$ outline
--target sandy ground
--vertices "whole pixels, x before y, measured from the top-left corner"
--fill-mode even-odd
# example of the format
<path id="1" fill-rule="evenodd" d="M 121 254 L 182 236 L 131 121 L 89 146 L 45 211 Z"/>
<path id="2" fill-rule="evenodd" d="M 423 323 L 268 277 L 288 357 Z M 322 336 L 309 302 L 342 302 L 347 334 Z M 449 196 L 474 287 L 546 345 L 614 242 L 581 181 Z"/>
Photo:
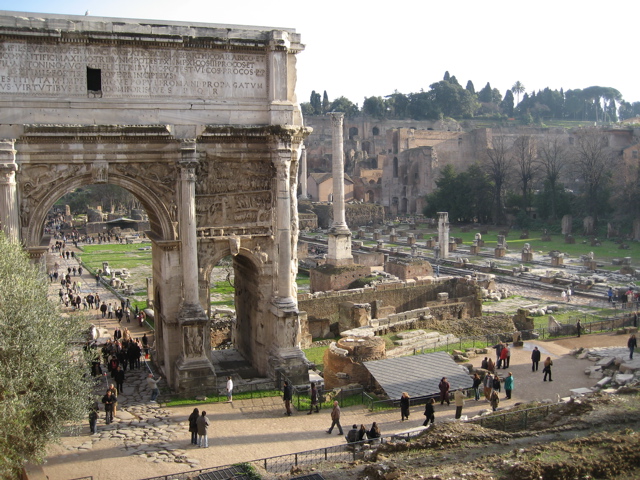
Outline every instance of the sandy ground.
<path id="1" fill-rule="evenodd" d="M 207 411 L 211 423 L 208 450 L 192 446 L 186 423 L 175 443 L 186 450 L 186 456 L 199 460 L 199 468 L 207 468 L 336 445 L 344 442 L 343 437 L 336 434 L 327 435 L 326 431 L 331 422 L 328 409 L 312 415 L 296 411 L 292 417 L 284 417 L 284 408 L 279 398 L 237 401 L 232 404 L 210 404 L 198 407 Z M 513 372 L 515 383 L 512 400 L 507 400 L 501 395 L 501 408 L 519 402 L 567 397 L 571 388 L 592 387 L 596 383 L 584 374 L 584 369 L 592 363 L 567 355 L 570 350 L 577 347 L 606 346 L 625 346 L 627 337 L 610 334 L 598 334 L 552 341 L 526 342 L 524 347 L 512 349 L 511 368 L 500 372 Z M 78 446 L 90 440 L 88 424 L 85 424 L 80 436 L 69 436 L 62 438 L 61 443 L 50 447 L 44 465 L 32 466 L 28 469 L 30 479 L 67 480 L 90 476 L 95 480 L 123 480 L 140 479 L 192 470 L 188 465 L 173 463 L 154 463 L 123 451 L 119 442 L 112 440 L 96 441 L 91 449 L 80 452 L 76 449 L 68 450 L 68 446 Z M 346 432 L 353 423 L 369 425 L 376 420 L 384 434 L 396 433 L 420 426 L 424 420 L 423 407 L 412 407 L 410 421 L 401 422 L 399 411 L 370 412 L 362 407 L 344 408 L 342 416 L 342 426 Z M 530 356 L 534 345 L 540 346 L 544 358 L 549 355 L 554 359 L 553 382 L 542 382 L 542 366 L 537 373 L 531 373 Z M 194 406 L 170 408 L 173 422 L 185 422 Z M 462 414 L 471 416 L 488 407 L 488 402 L 469 400 Z M 455 410 L 453 403 L 450 407 L 436 405 L 436 422 L 453 417 Z M 141 336 L 143 331 L 133 321 L 129 326 L 134 336 Z M 85 276 L 84 280 L 94 289 L 95 282 Z M 109 328 L 115 327 L 115 319 L 105 322 Z M 473 363 L 479 366 L 482 357 L 473 359 Z M 109 297 L 105 289 L 100 289 L 101 296 Z M 57 298 L 57 287 L 52 290 Z M 66 263 L 61 263 L 61 267 L 66 268 Z"/>

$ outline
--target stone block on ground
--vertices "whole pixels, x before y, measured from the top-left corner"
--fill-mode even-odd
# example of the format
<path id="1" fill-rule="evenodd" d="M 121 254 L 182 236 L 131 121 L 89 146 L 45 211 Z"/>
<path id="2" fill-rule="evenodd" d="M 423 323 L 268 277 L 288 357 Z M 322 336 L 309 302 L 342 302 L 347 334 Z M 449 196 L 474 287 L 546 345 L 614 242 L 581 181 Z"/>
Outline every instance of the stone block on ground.
<path id="1" fill-rule="evenodd" d="M 607 368 L 612 365 L 615 361 L 615 357 L 604 357 L 596 362 L 596 366 L 600 366 L 603 368 Z"/>
<path id="2" fill-rule="evenodd" d="M 612 379 L 612 377 L 608 376 L 606 376 L 604 377 L 596 383 L 596 386 L 602 388 L 606 385 L 610 383 Z"/>
<path id="3" fill-rule="evenodd" d="M 572 395 L 584 395 L 588 394 L 593 393 L 593 389 L 589 388 L 577 388 L 575 389 L 571 389 L 570 391 Z"/>
<path id="4" fill-rule="evenodd" d="M 614 379 L 615 383 L 619 384 L 620 385 L 625 385 L 630 382 L 634 379 L 634 375 L 632 374 L 620 374 L 620 373 L 615 375 Z"/>

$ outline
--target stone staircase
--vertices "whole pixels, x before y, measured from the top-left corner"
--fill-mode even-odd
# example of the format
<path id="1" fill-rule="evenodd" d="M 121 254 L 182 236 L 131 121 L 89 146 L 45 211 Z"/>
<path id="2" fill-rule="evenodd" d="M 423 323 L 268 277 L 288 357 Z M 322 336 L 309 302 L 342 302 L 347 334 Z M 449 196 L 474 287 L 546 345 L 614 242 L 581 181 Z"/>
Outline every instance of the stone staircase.
<path id="1" fill-rule="evenodd" d="M 458 346 L 460 339 L 451 334 L 441 334 L 438 332 L 427 332 L 423 330 L 416 330 L 408 332 L 402 332 L 397 334 L 398 340 L 393 341 L 396 347 L 387 351 L 387 358 L 391 358 L 409 355 L 422 349 L 431 350 L 435 348 L 450 345 L 452 349 Z"/>

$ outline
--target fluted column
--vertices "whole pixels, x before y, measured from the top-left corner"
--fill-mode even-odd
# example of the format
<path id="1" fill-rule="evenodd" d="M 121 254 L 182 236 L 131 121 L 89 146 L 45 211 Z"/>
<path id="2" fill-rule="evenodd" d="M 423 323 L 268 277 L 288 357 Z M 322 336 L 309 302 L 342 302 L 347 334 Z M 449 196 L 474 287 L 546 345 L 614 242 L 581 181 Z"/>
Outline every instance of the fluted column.
<path id="1" fill-rule="evenodd" d="M 196 222 L 195 193 L 195 186 L 197 161 L 196 156 L 196 145 L 194 140 L 182 141 L 181 150 L 181 159 L 179 163 L 180 173 L 180 215 L 179 230 L 181 242 L 181 258 L 183 269 L 183 301 L 185 305 L 200 305 L 199 300 Z"/>
<path id="2" fill-rule="evenodd" d="M 291 154 L 290 150 L 280 149 L 277 154 L 277 158 L 274 162 L 276 169 L 277 183 L 276 187 L 277 231 L 278 261 L 277 284 L 277 303 L 284 306 L 296 304 L 293 293 L 292 274 L 291 261 L 292 263 L 291 236 L 291 215 L 290 178 Z"/>
<path id="3" fill-rule="evenodd" d="M 333 221 L 331 226 L 331 230 L 341 233 L 349 232 L 345 218 L 344 185 L 344 165 L 343 124 L 344 114 L 336 112 L 330 114 L 332 121 L 332 168 L 333 190 Z"/>
<path id="4" fill-rule="evenodd" d="M 20 224 L 17 193 L 17 186 L 15 177 L 17 169 L 16 158 L 16 151 L 14 148 L 14 140 L 2 140 L 0 143 L 0 223 L 9 241 L 16 243 L 20 241 Z"/>
<path id="5" fill-rule="evenodd" d="M 301 199 L 305 200 L 308 198 L 307 187 L 307 153 L 306 149 L 303 144 L 302 149 L 300 169 L 300 175 L 301 195 Z"/>

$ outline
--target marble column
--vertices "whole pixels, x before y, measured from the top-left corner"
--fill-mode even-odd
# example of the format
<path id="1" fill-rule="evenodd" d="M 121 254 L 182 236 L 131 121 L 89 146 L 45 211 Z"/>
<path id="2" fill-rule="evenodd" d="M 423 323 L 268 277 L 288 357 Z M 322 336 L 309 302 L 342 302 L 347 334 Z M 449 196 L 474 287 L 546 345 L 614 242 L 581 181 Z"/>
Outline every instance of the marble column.
<path id="1" fill-rule="evenodd" d="M 195 181 L 196 177 L 195 170 L 197 166 L 195 141 L 182 142 L 181 149 L 182 158 L 179 164 L 180 170 L 180 217 L 179 230 L 181 242 L 181 258 L 183 269 L 183 304 L 191 306 L 197 306 L 201 308 L 199 304 L 197 246 L 195 195 Z"/>
<path id="2" fill-rule="evenodd" d="M 16 151 L 14 148 L 14 140 L 2 140 L 0 143 L 0 224 L 9 241 L 16 243 L 20 241 L 20 222 L 18 206 L 17 186 L 15 177 L 18 167 L 16 163 Z"/>
<path id="3" fill-rule="evenodd" d="M 195 187 L 197 160 L 195 139 L 182 140 L 180 148 L 181 159 L 178 163 L 180 177 L 178 186 L 179 214 L 180 256 L 182 267 L 182 302 L 179 308 L 177 328 L 173 327 L 180 336 L 174 348 L 180 348 L 176 364 L 176 374 L 171 383 L 174 389 L 185 394 L 192 394 L 215 388 L 216 376 L 210 360 L 211 352 L 209 319 L 199 301 L 199 293 L 195 193 Z"/>
<path id="4" fill-rule="evenodd" d="M 308 197 L 307 186 L 307 153 L 306 149 L 303 144 L 302 148 L 302 152 L 300 166 L 300 176 L 301 194 L 300 198 L 306 201 Z"/>
<path id="5" fill-rule="evenodd" d="M 343 125 L 344 113 L 330 113 L 332 124 L 332 168 L 333 190 L 333 221 L 331 227 L 331 231 L 349 232 L 345 219 L 344 186 L 344 157 L 343 134 Z"/>
<path id="6" fill-rule="evenodd" d="M 439 219 L 438 226 L 438 244 L 440 248 L 440 258 L 444 259 L 449 257 L 449 231 L 448 212 L 438 212 Z"/>
<path id="7" fill-rule="evenodd" d="M 276 192 L 277 243 L 278 251 L 277 292 L 276 303 L 280 309 L 298 309 L 294 295 L 292 269 L 292 248 L 291 244 L 292 232 L 290 181 L 291 151 L 287 149 L 282 148 L 277 151 L 277 157 L 274 162 L 276 169 L 276 175 L 277 179 Z"/>
<path id="8" fill-rule="evenodd" d="M 332 166 L 333 188 L 333 221 L 330 228 L 328 236 L 328 248 L 327 263 L 336 266 L 353 265 L 353 259 L 351 249 L 351 233 L 346 223 L 345 216 L 344 183 L 343 125 L 344 113 L 330 113 L 332 120 L 332 135 L 333 153 Z"/>

